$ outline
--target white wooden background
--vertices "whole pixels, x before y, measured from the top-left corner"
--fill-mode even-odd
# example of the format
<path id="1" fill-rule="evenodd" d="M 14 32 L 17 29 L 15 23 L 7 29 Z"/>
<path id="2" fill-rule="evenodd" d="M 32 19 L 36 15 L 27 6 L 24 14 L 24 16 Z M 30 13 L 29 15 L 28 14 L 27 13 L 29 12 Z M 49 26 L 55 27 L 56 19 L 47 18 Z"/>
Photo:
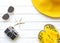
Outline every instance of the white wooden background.
<path id="1" fill-rule="evenodd" d="M 44 16 L 39 13 L 34 7 L 32 3 L 32 0 L 0 0 L 0 43 L 39 43 L 38 37 L 38 33 L 42 30 L 43 30 L 45 24 L 52 24 L 56 26 L 59 31 L 60 29 L 60 19 L 52 19 Z M 17 32 L 18 32 L 19 36 L 16 41 L 13 41 L 6 36 L 4 32 L 5 29 L 10 26 L 14 26 L 14 24 L 16 24 L 21 18 L 22 16 L 22 22 L 25 22 L 25 24 L 21 24 L 20 27 L 18 24 L 15 28 Z M 9 6 L 14 6 L 15 9 L 14 14 L 10 15 L 10 19 L 8 21 L 4 21 L 2 18 L 2 17 L 6 12 L 7 14 L 7 10 Z"/>

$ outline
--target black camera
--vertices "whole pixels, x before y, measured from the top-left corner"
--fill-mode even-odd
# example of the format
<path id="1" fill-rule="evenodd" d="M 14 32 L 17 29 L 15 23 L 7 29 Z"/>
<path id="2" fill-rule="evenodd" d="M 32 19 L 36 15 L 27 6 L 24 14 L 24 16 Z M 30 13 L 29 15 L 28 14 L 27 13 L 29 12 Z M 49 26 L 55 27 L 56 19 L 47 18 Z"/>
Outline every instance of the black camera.
<path id="1" fill-rule="evenodd" d="M 12 26 L 8 27 L 5 31 L 6 35 L 12 39 L 13 41 L 18 35 L 18 34 L 14 29 L 14 27 L 10 27 Z"/>

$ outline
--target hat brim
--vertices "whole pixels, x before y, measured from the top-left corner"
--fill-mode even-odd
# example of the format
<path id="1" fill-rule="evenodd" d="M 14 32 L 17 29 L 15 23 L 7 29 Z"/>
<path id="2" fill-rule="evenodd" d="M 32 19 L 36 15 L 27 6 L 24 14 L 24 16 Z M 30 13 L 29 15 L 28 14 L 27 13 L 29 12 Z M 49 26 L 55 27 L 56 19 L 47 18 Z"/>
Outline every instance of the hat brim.
<path id="1" fill-rule="evenodd" d="M 41 0 L 32 0 L 32 2 L 35 7 L 38 11 L 44 15 L 45 15 L 52 18 L 60 18 L 60 6 L 58 7 L 53 5 L 52 3 L 42 4 L 39 2 Z"/>

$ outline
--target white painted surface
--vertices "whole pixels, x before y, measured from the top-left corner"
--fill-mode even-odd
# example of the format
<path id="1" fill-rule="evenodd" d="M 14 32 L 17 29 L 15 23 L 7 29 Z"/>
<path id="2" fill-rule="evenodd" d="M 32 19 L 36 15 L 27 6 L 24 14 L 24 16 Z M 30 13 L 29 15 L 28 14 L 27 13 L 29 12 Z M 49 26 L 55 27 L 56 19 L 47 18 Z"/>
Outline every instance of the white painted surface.
<path id="1" fill-rule="evenodd" d="M 43 30 L 45 24 L 52 24 L 56 26 L 59 31 L 60 29 L 60 19 L 57 19 L 59 20 L 49 18 L 40 14 L 34 7 L 31 0 L 0 0 L 0 43 L 39 43 L 38 37 L 38 33 L 42 30 Z M 19 28 L 19 25 L 15 27 L 16 30 L 19 34 L 19 39 L 18 37 L 16 41 L 13 41 L 6 36 L 4 32 L 4 31 L 7 27 L 12 26 L 17 23 L 17 20 L 18 22 L 21 18 L 22 16 L 22 22 L 25 22 L 25 24 L 21 24 Z M 15 15 L 10 15 L 10 20 L 9 18 L 8 22 L 4 21 L 1 17 L 6 13 L 7 13 L 7 10 L 9 6 L 14 6 L 15 9 L 14 14 Z"/>

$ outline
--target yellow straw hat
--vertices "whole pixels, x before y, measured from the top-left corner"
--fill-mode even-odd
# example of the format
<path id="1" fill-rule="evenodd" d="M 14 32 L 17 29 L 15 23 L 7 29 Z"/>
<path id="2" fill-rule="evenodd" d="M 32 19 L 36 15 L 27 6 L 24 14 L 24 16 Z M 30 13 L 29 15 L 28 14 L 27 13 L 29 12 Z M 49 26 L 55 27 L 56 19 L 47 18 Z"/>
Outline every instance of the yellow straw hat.
<path id="1" fill-rule="evenodd" d="M 49 17 L 56 18 L 60 18 L 60 0 L 32 0 L 33 3 L 37 10 L 43 14 Z"/>

